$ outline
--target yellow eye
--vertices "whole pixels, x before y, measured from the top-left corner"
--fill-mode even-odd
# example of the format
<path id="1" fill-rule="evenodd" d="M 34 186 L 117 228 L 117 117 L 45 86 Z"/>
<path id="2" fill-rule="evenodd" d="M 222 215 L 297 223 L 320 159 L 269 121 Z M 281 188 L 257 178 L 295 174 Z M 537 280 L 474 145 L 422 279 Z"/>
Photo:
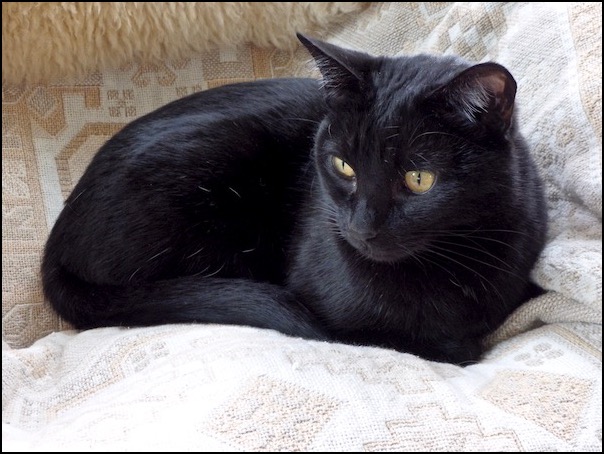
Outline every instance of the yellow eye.
<path id="1" fill-rule="evenodd" d="M 349 179 L 353 179 L 356 175 L 354 171 L 350 165 L 340 158 L 332 155 L 332 164 L 337 172 L 341 175 Z"/>
<path id="2" fill-rule="evenodd" d="M 413 192 L 417 194 L 422 194 L 428 191 L 433 187 L 435 180 L 435 176 L 432 172 L 424 170 L 406 171 L 405 178 L 405 182 L 408 188 Z"/>

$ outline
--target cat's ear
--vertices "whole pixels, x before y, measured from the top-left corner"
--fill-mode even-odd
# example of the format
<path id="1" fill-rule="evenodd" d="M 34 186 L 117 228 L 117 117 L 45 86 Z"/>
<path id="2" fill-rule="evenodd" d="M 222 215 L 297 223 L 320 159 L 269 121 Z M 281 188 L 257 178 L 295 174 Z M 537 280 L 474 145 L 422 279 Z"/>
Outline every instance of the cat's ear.
<path id="1" fill-rule="evenodd" d="M 474 125 L 486 128 L 490 131 L 504 133 L 511 126 L 517 85 L 513 77 L 505 67 L 495 63 L 483 63 L 471 67 L 465 70 L 449 82 L 432 93 L 430 97 L 434 107 L 440 104 L 446 115 L 457 117 L 464 123 L 470 126 Z"/>
<path id="2" fill-rule="evenodd" d="M 366 54 L 350 50 L 297 33 L 297 37 L 313 57 L 322 76 L 322 85 L 327 101 L 329 102 L 347 98 L 351 94 L 363 94 L 364 75 L 366 71 L 368 59 Z"/>

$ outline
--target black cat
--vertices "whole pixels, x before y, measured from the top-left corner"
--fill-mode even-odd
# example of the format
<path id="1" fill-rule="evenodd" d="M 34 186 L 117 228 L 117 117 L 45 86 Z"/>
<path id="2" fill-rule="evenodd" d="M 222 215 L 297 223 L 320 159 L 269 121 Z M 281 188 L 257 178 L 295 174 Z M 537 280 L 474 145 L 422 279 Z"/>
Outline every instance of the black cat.
<path id="1" fill-rule="evenodd" d="M 322 83 L 312 79 L 274 79 L 224 86 L 179 99 L 129 124 L 101 148 L 72 192 L 48 239 L 42 269 L 45 294 L 59 314 L 79 329 L 118 325 L 135 326 L 193 322 L 238 324 L 274 329 L 293 336 L 389 347 L 433 360 L 467 364 L 480 359 L 481 339 L 538 290 L 528 276 L 543 246 L 546 228 L 546 209 L 538 175 L 513 116 L 516 83 L 506 68 L 494 63 L 473 65 L 454 57 L 420 56 L 389 58 L 371 56 L 301 36 L 323 75 Z"/>

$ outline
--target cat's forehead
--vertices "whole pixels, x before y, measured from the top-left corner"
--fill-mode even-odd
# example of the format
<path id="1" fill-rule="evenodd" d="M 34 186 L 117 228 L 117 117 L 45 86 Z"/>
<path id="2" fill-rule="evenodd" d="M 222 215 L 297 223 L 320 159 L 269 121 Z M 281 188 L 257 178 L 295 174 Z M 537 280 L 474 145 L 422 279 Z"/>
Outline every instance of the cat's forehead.
<path id="1" fill-rule="evenodd" d="M 471 64 L 456 56 L 439 56 L 424 54 L 413 56 L 404 56 L 384 59 L 375 74 L 373 79 L 375 96 L 370 103 L 366 121 L 367 133 L 371 130 L 373 138 L 392 139 L 385 142 L 399 142 L 403 140 L 408 144 L 426 128 L 432 129 L 431 120 L 421 108 L 422 101 L 431 93 L 438 88 L 448 83 Z"/>
<path id="2" fill-rule="evenodd" d="M 443 138 L 442 134 L 436 134 L 440 127 L 435 123 L 435 119 L 422 108 L 422 102 L 426 96 L 452 80 L 471 64 L 457 57 L 421 54 L 414 56 L 406 56 L 380 59 L 374 69 L 372 77 L 373 93 L 365 98 L 362 104 L 357 104 L 354 109 L 348 109 L 345 113 L 338 111 L 328 120 L 335 125 L 331 130 L 344 145 L 345 149 L 338 151 L 350 160 L 369 162 L 361 156 L 373 156 L 378 163 L 384 161 L 393 162 L 414 159 L 418 156 L 427 159 L 438 153 L 438 144 Z"/>
<path id="3" fill-rule="evenodd" d="M 429 93 L 450 81 L 471 64 L 457 56 L 444 56 L 425 54 L 383 58 L 380 63 L 372 78 L 376 97 L 376 105 L 391 105 L 401 107 L 417 102 L 420 97 Z"/>

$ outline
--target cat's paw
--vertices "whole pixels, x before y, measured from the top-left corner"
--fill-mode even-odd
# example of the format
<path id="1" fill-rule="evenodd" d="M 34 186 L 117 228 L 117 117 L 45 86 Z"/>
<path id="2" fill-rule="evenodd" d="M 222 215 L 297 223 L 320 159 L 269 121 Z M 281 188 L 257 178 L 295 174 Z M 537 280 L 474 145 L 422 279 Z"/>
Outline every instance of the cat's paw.
<path id="1" fill-rule="evenodd" d="M 441 345 L 441 358 L 435 358 L 436 361 L 452 363 L 464 367 L 477 363 L 482 355 L 483 351 L 480 341 L 473 339 L 456 339 L 444 341 Z"/>
<path id="2" fill-rule="evenodd" d="M 416 343 L 410 351 L 411 352 L 425 359 L 433 361 L 450 363 L 464 367 L 474 364 L 478 362 L 483 351 L 479 341 L 472 339 L 449 339 L 431 339 Z"/>

